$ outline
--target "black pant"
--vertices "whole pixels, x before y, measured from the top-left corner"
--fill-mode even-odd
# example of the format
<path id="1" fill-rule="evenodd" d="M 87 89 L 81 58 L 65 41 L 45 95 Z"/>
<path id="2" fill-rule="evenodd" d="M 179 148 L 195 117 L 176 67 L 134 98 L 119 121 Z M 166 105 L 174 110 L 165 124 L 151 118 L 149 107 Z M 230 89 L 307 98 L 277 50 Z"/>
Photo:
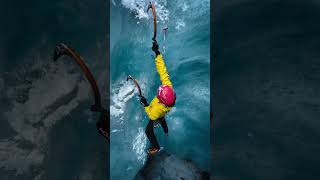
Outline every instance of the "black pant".
<path id="1" fill-rule="evenodd" d="M 154 132 L 154 123 L 156 122 L 152 120 L 149 120 L 149 122 L 146 128 L 145 132 L 151 144 L 151 147 L 154 148 L 160 148 L 160 147 L 157 140 L 155 135 Z M 164 117 L 162 118 L 155 121 L 157 121 L 159 121 L 163 129 L 166 134 L 168 133 L 168 129 L 167 124 Z"/>

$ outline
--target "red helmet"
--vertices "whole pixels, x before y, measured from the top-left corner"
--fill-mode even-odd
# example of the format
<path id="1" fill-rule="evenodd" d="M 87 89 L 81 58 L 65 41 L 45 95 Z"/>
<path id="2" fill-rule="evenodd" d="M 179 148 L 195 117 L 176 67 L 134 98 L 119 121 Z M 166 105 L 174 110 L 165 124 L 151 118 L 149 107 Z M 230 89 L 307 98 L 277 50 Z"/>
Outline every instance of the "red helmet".
<path id="1" fill-rule="evenodd" d="M 175 104 L 176 96 L 174 91 L 172 87 L 167 85 L 163 85 L 159 86 L 157 94 L 157 98 L 158 98 L 160 102 L 166 106 L 170 107 L 174 105 Z"/>

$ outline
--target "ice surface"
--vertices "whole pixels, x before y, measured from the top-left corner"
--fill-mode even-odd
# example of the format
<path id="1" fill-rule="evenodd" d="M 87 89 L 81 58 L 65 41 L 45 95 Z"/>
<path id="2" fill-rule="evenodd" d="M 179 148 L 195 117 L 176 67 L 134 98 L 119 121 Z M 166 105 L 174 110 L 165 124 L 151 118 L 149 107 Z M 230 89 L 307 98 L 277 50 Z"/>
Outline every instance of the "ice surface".
<path id="1" fill-rule="evenodd" d="M 190 159 L 195 165 L 204 170 L 209 170 L 209 154 L 207 150 L 210 145 L 209 112 L 210 66 L 210 34 L 209 1 L 170 1 L 160 0 L 155 2 L 158 19 L 158 41 L 177 95 L 177 101 L 175 107 L 168 113 L 166 117 L 169 128 L 169 137 L 165 136 L 161 128 L 156 128 L 155 132 L 161 146 L 169 153 L 183 159 Z M 125 82 L 126 76 L 131 75 L 136 78 L 142 87 L 142 91 L 150 103 L 160 83 L 159 77 L 156 71 L 153 56 L 152 47 L 153 24 L 151 12 L 146 13 L 147 1 L 124 0 L 116 2 L 111 6 L 111 40 L 110 44 L 111 48 L 111 103 L 111 129 L 112 133 L 110 154 L 111 158 L 111 179 L 132 179 L 145 164 L 147 159 L 146 149 L 150 146 L 144 132 L 148 120 L 140 103 L 132 83 Z M 164 41 L 162 27 L 169 27 Z"/>

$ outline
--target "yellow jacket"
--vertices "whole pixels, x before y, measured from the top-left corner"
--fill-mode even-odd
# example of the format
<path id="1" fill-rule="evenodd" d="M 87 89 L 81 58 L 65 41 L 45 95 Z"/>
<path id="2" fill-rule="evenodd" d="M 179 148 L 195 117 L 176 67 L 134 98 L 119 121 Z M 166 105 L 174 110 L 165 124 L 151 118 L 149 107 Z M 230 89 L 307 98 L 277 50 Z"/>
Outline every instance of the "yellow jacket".
<path id="1" fill-rule="evenodd" d="M 171 110 L 173 108 L 171 107 L 167 107 L 163 104 L 159 102 L 159 100 L 156 95 L 149 105 L 145 107 L 145 111 L 149 118 L 149 119 L 154 120 L 156 120 L 165 116 L 165 114 Z M 156 56 L 155 61 L 156 68 L 158 73 L 159 74 L 162 85 L 167 85 L 173 87 L 169 77 L 169 75 L 166 69 L 166 67 L 161 53 L 160 55 Z"/>

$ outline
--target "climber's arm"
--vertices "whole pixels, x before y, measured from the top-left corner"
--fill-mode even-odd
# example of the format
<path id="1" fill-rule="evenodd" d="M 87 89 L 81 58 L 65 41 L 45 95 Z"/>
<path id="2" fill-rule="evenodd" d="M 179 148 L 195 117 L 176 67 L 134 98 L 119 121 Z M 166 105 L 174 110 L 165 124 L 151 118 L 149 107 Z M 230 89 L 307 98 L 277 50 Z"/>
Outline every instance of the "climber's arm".
<path id="1" fill-rule="evenodd" d="M 171 83 L 170 78 L 165 65 L 165 62 L 164 62 L 162 54 L 160 54 L 156 56 L 155 61 L 157 71 L 160 77 L 160 79 L 162 83 L 162 85 L 167 85 L 172 87 L 172 81 Z"/>

